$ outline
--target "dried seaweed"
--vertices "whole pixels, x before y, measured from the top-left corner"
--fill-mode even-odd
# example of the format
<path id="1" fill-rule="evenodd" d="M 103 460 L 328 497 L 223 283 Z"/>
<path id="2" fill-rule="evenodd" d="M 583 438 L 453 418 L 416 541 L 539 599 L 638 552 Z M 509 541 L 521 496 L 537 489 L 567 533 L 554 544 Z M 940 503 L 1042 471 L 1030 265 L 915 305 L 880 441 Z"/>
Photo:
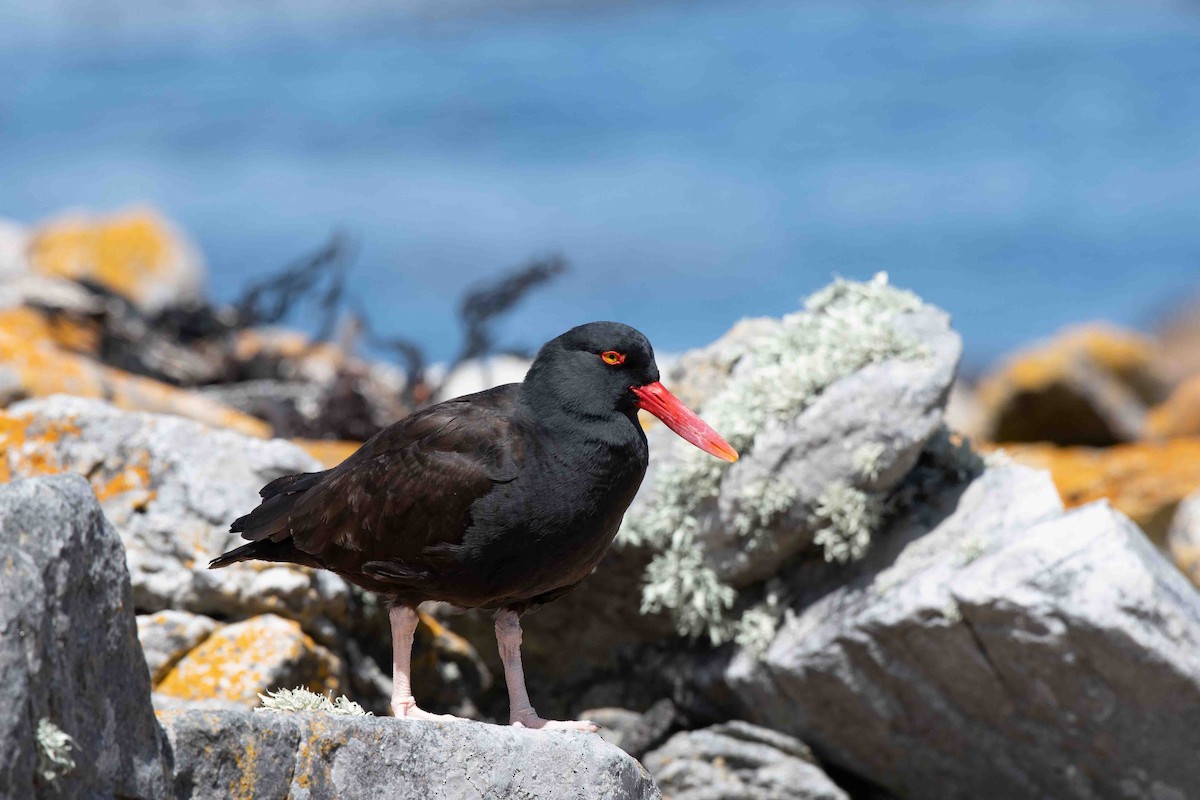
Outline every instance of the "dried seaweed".
<path id="1" fill-rule="evenodd" d="M 78 281 L 94 301 L 89 312 L 43 307 L 41 311 L 96 330 L 95 357 L 105 364 L 182 387 L 193 388 L 269 422 L 278 436 L 365 440 L 397 417 L 431 402 L 441 387 L 429 382 L 427 349 L 417 338 L 380 332 L 347 287 L 347 275 L 357 251 L 347 235 L 338 233 L 312 253 L 251 284 L 228 306 L 196 301 L 172 305 L 150 315 L 104 285 L 88 280 Z M 526 354 L 528 349 L 498 346 L 495 324 L 530 293 L 564 271 L 567 263 L 559 255 L 528 262 L 464 293 L 458 307 L 464 342 L 445 375 L 465 361 L 501 353 Z M 248 357 L 237 354 L 238 336 L 247 329 L 278 325 L 301 315 L 318 321 L 306 352 L 285 354 L 267 348 Z M 360 343 L 397 361 L 404 374 L 403 386 L 390 391 L 372 379 L 370 365 L 352 357 Z M 332 379 L 316 384 L 303 377 L 299 363 L 318 348 L 333 343 L 341 354 Z"/>

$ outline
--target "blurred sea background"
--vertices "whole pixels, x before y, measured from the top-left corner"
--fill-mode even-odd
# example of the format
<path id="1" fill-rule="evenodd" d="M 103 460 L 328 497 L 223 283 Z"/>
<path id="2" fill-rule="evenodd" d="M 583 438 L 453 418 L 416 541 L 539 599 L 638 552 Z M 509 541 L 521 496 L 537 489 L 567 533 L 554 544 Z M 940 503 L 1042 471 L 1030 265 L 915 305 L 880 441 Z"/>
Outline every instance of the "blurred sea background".
<path id="1" fill-rule="evenodd" d="M 352 234 L 359 253 L 348 284 L 380 331 L 422 340 L 434 358 L 448 358 L 458 346 L 454 305 L 463 288 L 537 255 L 563 253 L 571 273 L 530 297 L 504 325 L 503 339 L 532 346 L 581 321 L 610 317 L 638 326 L 665 352 L 707 344 L 742 316 L 784 314 L 833 275 L 862 278 L 879 270 L 953 313 L 966 342 L 968 371 L 1071 322 L 1100 318 L 1144 327 L 1200 283 L 1200 6 L 1193 2 L 749 2 L 459 3 L 308 0 L 284 3 L 0 0 L 0 214 L 29 224 L 73 207 L 102 211 L 149 203 L 179 222 L 204 249 L 214 298 L 231 299 L 249 282 L 318 247 L 337 229 Z"/>

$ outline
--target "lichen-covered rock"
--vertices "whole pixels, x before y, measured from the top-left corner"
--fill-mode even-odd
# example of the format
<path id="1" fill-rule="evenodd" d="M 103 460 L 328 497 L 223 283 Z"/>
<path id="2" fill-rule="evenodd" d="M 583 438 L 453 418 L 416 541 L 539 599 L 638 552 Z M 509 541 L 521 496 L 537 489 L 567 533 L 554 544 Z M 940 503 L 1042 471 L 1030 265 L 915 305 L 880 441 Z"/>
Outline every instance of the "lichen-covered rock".
<path id="1" fill-rule="evenodd" d="M 159 683 L 181 658 L 211 635 L 220 626 L 217 621 L 205 616 L 177 610 L 166 610 L 151 614 L 137 616 L 138 637 L 154 684 Z"/>
<path id="2" fill-rule="evenodd" d="M 231 798 L 337 798 L 341 800 L 401 800 L 503 798 L 648 800 L 662 797 L 647 773 L 635 760 L 593 735 L 543 732 L 465 722 L 440 723 L 398 719 L 303 713 L 170 711 L 159 714 L 173 749 L 175 799 L 224 800 Z"/>
<path id="3" fill-rule="evenodd" d="M 27 306 L 0 310 L 0 360 L 15 386 L 8 394 L 18 397 L 43 397 L 58 394 L 104 399 L 120 409 L 172 414 L 193 419 L 216 427 L 232 429 L 253 436 L 266 437 L 271 427 L 261 420 L 208 398 L 150 378 L 131 374 L 104 364 L 77 350 L 94 350 L 95 333 L 64 319 L 53 320 Z"/>
<path id="4" fill-rule="evenodd" d="M 1186 437 L 1200 437 L 1200 375 L 1195 375 L 1178 385 L 1164 402 L 1151 409 L 1147 417 L 1146 434 L 1148 438 L 1163 439 Z"/>
<path id="5" fill-rule="evenodd" d="M 1090 325 L 1065 331 L 1053 339 L 1016 354 L 980 383 L 978 397 L 983 407 L 982 437 L 999 442 L 1050 442 L 1062 445 L 1104 446 L 1139 439 L 1144 432 L 1147 408 L 1165 399 L 1169 388 L 1166 370 L 1150 337 L 1103 325 Z"/>
<path id="6" fill-rule="evenodd" d="M 322 464 L 323 468 L 330 469 L 339 465 L 362 446 L 362 442 L 353 441 L 297 439 L 293 441 L 312 457 Z"/>
<path id="7" fill-rule="evenodd" d="M 854 572 L 827 586 L 809 585 L 811 603 L 797 605 L 763 657 L 741 653 L 725 672 L 744 718 L 802 738 L 821 758 L 903 797 L 956 797 L 1187 798 L 1200 783 L 1200 761 L 1195 758 L 1195 732 L 1200 725 L 1200 596 L 1133 524 L 1103 503 L 1064 512 L 1046 474 L 1015 465 L 991 468 L 963 489 L 941 493 L 898 520 Z"/>
<path id="8" fill-rule="evenodd" d="M 169 306 L 199 299 L 204 281 L 204 266 L 198 251 L 174 226 L 151 209 L 138 209 L 103 217 L 67 216 L 39 226 L 32 232 L 27 249 L 28 260 L 35 270 L 45 275 L 98 282 L 150 312 Z"/>
<path id="9" fill-rule="evenodd" d="M 743 722 L 735 721 L 695 731 L 676 734 L 663 746 L 645 756 L 645 764 L 668 800 L 735 800 L 739 798 L 753 798 L 757 800 L 848 800 L 849 796 L 832 781 L 817 764 L 809 748 L 793 737 Z"/>
<path id="10" fill-rule="evenodd" d="M 156 692 L 167 696 L 187 700 L 225 700 L 253 707 L 259 704 L 259 695 L 273 689 L 301 686 L 318 693 L 341 693 L 344 689 L 345 679 L 341 662 L 334 654 L 305 634 L 297 622 L 268 614 L 222 627 L 185 654 L 156 685 Z"/>
<path id="11" fill-rule="evenodd" d="M 253 438 L 171 416 L 125 412 L 95 400 L 61 396 L 16 404 L 0 420 L 0 447 L 3 451 L 3 477 L 74 471 L 87 476 L 104 508 L 125 543 L 138 613 L 150 613 L 169 608 L 203 614 L 240 618 L 271 611 L 309 623 L 319 618 L 336 621 L 345 615 L 350 595 L 346 583 L 330 573 L 287 565 L 241 564 L 217 572 L 206 569 L 209 559 L 240 543 L 238 535 L 227 532 L 231 520 L 258 505 L 257 489 L 279 475 L 316 470 L 320 466 L 297 447 L 287 442 Z"/>
<path id="12" fill-rule="evenodd" d="M 1161 442 L 1139 442 L 1105 448 L 1061 447 L 1050 445 L 1005 445 L 1002 452 L 1016 462 L 1049 471 L 1066 505 L 1075 507 L 1105 498 L 1119 511 L 1131 518 L 1156 544 L 1163 545 L 1167 530 L 1179 501 L 1200 488 L 1200 439 L 1179 439 Z"/>
<path id="13" fill-rule="evenodd" d="M 1173 518 L 1166 537 L 1167 549 L 1176 566 L 1189 577 L 1194 585 L 1200 588 L 1200 490 L 1183 500 L 1179 505 Z"/>
<path id="14" fill-rule="evenodd" d="M 733 634 L 726 613 L 740 589 L 763 580 L 807 547 L 820 546 L 830 561 L 860 558 L 881 518 L 883 499 L 902 481 L 931 437 L 941 428 L 942 413 L 962 348 L 946 314 L 891 286 L 882 275 L 867 283 L 840 281 L 808 299 L 804 311 L 779 320 L 760 320 L 742 327 L 738 337 L 717 343 L 710 356 L 692 354 L 681 359 L 680 371 L 690 363 L 729 364 L 727 379 L 708 367 L 701 383 L 715 393 L 697 404 L 702 414 L 742 455 L 735 465 L 724 464 L 658 427 L 651 431 L 652 468 L 622 527 L 621 542 L 648 547 L 655 554 L 646 571 L 643 609 L 670 611 L 682 633 L 724 639 Z"/>
<path id="15" fill-rule="evenodd" d="M 112 796 L 157 800 L 168 793 L 161 738 L 150 704 L 150 680 L 137 643 L 131 590 L 120 539 L 105 519 L 86 481 L 74 475 L 16 481 L 0 488 L 0 743 L 0 798 L 86 798 Z"/>

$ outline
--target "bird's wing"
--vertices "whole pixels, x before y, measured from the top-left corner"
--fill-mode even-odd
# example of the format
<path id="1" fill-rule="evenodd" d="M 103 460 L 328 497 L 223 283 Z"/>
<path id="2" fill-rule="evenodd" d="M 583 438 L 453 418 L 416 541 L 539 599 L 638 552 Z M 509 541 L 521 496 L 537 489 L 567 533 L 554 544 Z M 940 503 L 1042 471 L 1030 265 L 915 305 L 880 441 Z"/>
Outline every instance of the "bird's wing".
<path id="1" fill-rule="evenodd" d="M 395 562 L 397 570 L 410 563 L 415 570 L 432 555 L 458 543 L 470 522 L 469 507 L 497 484 L 515 479 L 521 454 L 518 437 L 513 436 L 512 392 L 491 391 L 437 405 L 402 420 L 381 432 L 342 464 L 326 472 L 281 479 L 264 488 L 264 502 L 256 509 L 232 526 L 250 541 L 285 543 L 336 571 L 359 571 L 369 562 Z"/>

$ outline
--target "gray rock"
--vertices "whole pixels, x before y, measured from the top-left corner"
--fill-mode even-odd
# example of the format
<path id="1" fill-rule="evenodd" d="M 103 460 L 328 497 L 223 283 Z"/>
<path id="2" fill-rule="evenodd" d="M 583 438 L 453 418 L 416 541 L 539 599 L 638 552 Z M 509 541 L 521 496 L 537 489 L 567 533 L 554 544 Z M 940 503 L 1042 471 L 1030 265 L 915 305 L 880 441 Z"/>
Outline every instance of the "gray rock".
<path id="1" fill-rule="evenodd" d="M 29 232 L 20 224 L 8 219 L 0 218 L 0 280 L 7 279 L 14 276 L 26 274 L 29 270 L 27 251 L 29 239 Z"/>
<path id="2" fill-rule="evenodd" d="M 1166 536 L 1167 549 L 1176 566 L 1198 587 L 1200 587 L 1200 493 L 1195 493 L 1180 502 L 1173 517 Z"/>
<path id="3" fill-rule="evenodd" d="M 281 475 L 320 469 L 320 465 L 295 445 L 284 441 L 258 439 L 174 416 L 121 411 L 98 400 L 57 396 L 19 403 L 9 410 L 13 415 L 29 415 L 53 434 L 39 438 L 36 427 L 26 437 L 26 447 L 40 449 L 44 458 L 61 470 L 87 475 L 102 500 L 103 509 L 124 540 L 137 612 L 150 613 L 169 608 L 201 614 L 241 618 L 268 611 L 310 623 L 317 619 L 343 620 L 350 597 L 348 585 L 333 574 L 289 565 L 238 565 L 218 571 L 207 570 L 207 560 L 241 543 L 239 536 L 228 532 L 230 521 L 257 506 L 260 486 Z"/>
<path id="4" fill-rule="evenodd" d="M 1063 513 L 1049 476 L 1021 467 L 993 467 L 965 488 L 938 496 L 898 520 L 848 583 L 811 589 L 820 598 L 788 617 L 762 660 L 742 652 L 725 673 L 747 719 L 803 738 L 822 758 L 904 797 L 1187 798 L 1200 786 L 1195 730 L 1200 729 L 1200 596 L 1134 525 L 1103 503 Z"/>
<path id="5" fill-rule="evenodd" d="M 105 519 L 86 481 L 79 476 L 55 476 L 14 482 L 0 488 L 0 742 L 0 798 L 87 798 L 113 795 L 157 800 L 167 793 L 161 735 L 150 705 L 150 680 L 137 642 L 131 588 L 119 537 Z"/>
<path id="6" fill-rule="evenodd" d="M 663 380 L 668 389 L 692 409 L 700 409 L 707 400 L 715 395 L 724 387 L 748 346 L 758 337 L 775 335 L 781 324 L 777 317 L 743 318 L 721 337 L 710 345 L 684 353 L 666 370 Z"/>
<path id="7" fill-rule="evenodd" d="M 651 470 L 624 523 L 623 540 L 648 540 L 658 548 L 684 529 L 716 579 L 738 589 L 760 582 L 809 545 L 826 522 L 820 514 L 829 491 L 842 488 L 883 497 L 903 480 L 929 439 L 938 431 L 961 352 L 961 342 L 944 312 L 892 287 L 880 276 L 867 284 L 839 283 L 812 299 L 807 310 L 780 320 L 746 320 L 712 346 L 683 356 L 673 370 L 673 379 L 701 413 L 742 451 L 739 462 L 719 467 L 715 492 L 706 484 L 711 479 L 696 469 L 694 448 L 657 424 L 651 431 Z M 739 396 L 738 385 L 755 388 L 748 396 Z M 690 490 L 677 486 L 681 474 Z"/>
<path id="8" fill-rule="evenodd" d="M 961 353 L 961 341 L 944 312 L 924 305 L 918 311 L 898 316 L 892 326 L 898 334 L 919 343 L 925 354 L 919 358 L 892 358 L 865 367 L 831 384 L 809 407 L 785 422 L 772 422 L 755 437 L 753 449 L 724 473 L 716 510 L 702 519 L 698 538 L 704 543 L 708 562 L 724 581 L 739 587 L 763 580 L 810 543 L 820 524 L 815 513 L 826 490 L 840 484 L 883 495 L 897 486 L 915 463 L 925 445 L 941 425 L 944 408 Z M 755 532 L 770 545 L 748 547 L 735 522 L 746 499 L 755 497 L 754 487 L 768 482 L 787 484 L 791 491 L 790 505 L 772 521 Z M 872 465 L 864 470 L 864 453 L 870 448 Z"/>
<path id="9" fill-rule="evenodd" d="M 160 714 L 174 755 L 174 797 L 221 800 L 236 796 L 263 798 L 368 798 L 372 800 L 444 798 L 614 798 L 661 798 L 652 780 L 638 762 L 594 735 L 531 731 L 474 723 L 443 723 L 305 713 L 175 711 Z"/>
<path id="10" fill-rule="evenodd" d="M 663 742 L 671 733 L 684 727 L 686 720 L 675 704 L 667 697 L 653 704 L 645 713 L 617 707 L 607 707 L 585 710 L 579 718 L 591 720 L 600 727 L 599 735 L 607 741 L 617 746 L 635 758 L 641 758 L 647 751 Z"/>
<path id="11" fill-rule="evenodd" d="M 831 780 L 816 763 L 811 751 L 798 739 L 744 722 L 735 721 L 700 730 L 676 734 L 665 745 L 645 756 L 645 764 L 668 800 L 848 800 L 848 795 Z"/>
<path id="12" fill-rule="evenodd" d="M 159 693 L 194 701 L 225 700 L 239 702 L 249 709 L 257 706 L 261 695 L 272 689 L 302 686 L 318 693 L 343 694 L 347 683 L 342 662 L 333 652 L 318 644 L 301 630 L 299 623 L 273 614 L 266 614 L 222 627 L 211 634 L 198 646 L 183 656 L 155 686 Z"/>
<path id="13" fill-rule="evenodd" d="M 211 618 L 183 611 L 166 610 L 148 615 L 137 616 L 138 637 L 154 683 L 159 682 L 183 656 L 206 639 L 218 628 L 219 624 Z"/>

